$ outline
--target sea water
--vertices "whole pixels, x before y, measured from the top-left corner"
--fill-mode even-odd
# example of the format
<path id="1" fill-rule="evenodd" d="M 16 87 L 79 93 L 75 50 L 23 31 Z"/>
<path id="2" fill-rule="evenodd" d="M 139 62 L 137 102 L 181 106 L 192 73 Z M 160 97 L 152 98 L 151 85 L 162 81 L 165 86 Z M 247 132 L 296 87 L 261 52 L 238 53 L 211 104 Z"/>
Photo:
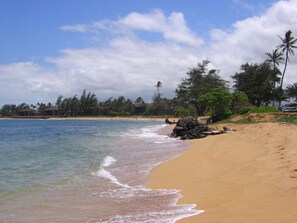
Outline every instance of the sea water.
<path id="1" fill-rule="evenodd" d="M 149 171 L 153 168 L 185 151 L 187 147 L 184 142 L 170 138 L 163 133 L 165 126 L 162 122 L 133 120 L 127 121 L 115 120 L 0 120 L 0 222 L 100 222 L 119 223 L 124 222 L 169 223 L 185 217 L 197 214 L 201 212 L 195 209 L 195 205 L 176 205 L 176 201 L 181 197 L 177 190 L 154 190 L 144 187 Z"/>

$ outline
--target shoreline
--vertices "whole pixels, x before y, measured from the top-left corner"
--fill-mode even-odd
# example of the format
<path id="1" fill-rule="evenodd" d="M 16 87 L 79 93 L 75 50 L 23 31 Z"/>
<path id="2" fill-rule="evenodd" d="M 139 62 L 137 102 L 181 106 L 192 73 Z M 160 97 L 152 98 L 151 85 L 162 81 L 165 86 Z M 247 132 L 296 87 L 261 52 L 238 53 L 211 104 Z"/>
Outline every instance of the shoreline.
<path id="1" fill-rule="evenodd" d="M 152 121 L 164 121 L 165 123 L 165 116 L 164 118 L 154 117 L 144 117 L 140 116 L 130 117 L 118 117 L 120 116 L 112 117 L 103 116 L 99 117 L 66 117 L 68 118 L 62 117 L 53 117 L 43 118 L 37 119 L 39 118 L 33 118 L 34 116 L 31 118 L 18 118 L 4 117 L 0 117 L 0 121 L 3 120 L 86 120 L 90 121 L 94 120 L 126 120 L 126 121 L 130 120 L 134 120 L 147 121 L 145 120 Z M 178 120 L 178 118 L 169 118 L 172 120 Z"/>
<path id="2" fill-rule="evenodd" d="M 297 222 L 297 152 L 295 148 L 297 143 L 297 125 L 274 123 L 245 124 L 237 125 L 233 123 L 230 127 L 238 131 L 189 141 L 190 147 L 186 152 L 170 161 L 160 165 L 149 174 L 149 182 L 146 186 L 153 189 L 179 189 L 182 197 L 177 204 L 197 204 L 196 209 L 206 211 L 201 214 L 179 220 L 178 223 L 212 223 L 216 222 L 237 223 L 246 222 L 261 223 L 265 222 L 276 223 L 292 223 Z"/>

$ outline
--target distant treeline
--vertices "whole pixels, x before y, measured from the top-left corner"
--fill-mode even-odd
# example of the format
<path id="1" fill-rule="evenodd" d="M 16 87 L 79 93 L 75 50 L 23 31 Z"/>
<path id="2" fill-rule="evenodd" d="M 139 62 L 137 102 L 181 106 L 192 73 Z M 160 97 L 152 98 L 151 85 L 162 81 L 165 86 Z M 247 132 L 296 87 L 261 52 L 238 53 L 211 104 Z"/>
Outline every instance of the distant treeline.
<path id="1" fill-rule="evenodd" d="M 172 100 L 162 96 L 162 84 L 159 80 L 156 85 L 156 91 L 152 98 L 152 102 L 147 103 L 140 97 L 133 101 L 122 96 L 115 98 L 110 98 L 103 102 L 99 102 L 95 94 L 84 90 L 79 97 L 76 95 L 72 97 L 66 98 L 59 96 L 55 103 L 37 103 L 36 105 L 23 103 L 19 105 L 9 104 L 3 105 L 0 111 L 1 116 L 20 116 L 43 115 L 52 115 L 64 117 L 81 116 L 126 116 L 137 115 L 160 116 L 190 116 L 211 115 L 220 119 L 227 117 L 233 114 L 240 114 L 248 111 L 247 107 L 254 106 L 266 106 L 270 105 L 275 107 L 280 106 L 282 101 L 292 97 L 297 98 L 297 82 L 289 85 L 283 90 L 283 83 L 290 56 L 294 55 L 297 40 L 292 35 L 290 30 L 285 33 L 285 38 L 279 37 L 282 43 L 271 53 L 266 53 L 268 59 L 261 63 L 245 63 L 241 65 L 240 71 L 230 75 L 234 82 L 231 94 L 229 83 L 219 76 L 219 70 L 213 69 L 208 69 L 209 61 L 205 60 L 198 63 L 196 67 L 190 69 L 175 90 L 175 96 Z M 279 68 L 280 63 L 284 68 L 282 73 Z"/>

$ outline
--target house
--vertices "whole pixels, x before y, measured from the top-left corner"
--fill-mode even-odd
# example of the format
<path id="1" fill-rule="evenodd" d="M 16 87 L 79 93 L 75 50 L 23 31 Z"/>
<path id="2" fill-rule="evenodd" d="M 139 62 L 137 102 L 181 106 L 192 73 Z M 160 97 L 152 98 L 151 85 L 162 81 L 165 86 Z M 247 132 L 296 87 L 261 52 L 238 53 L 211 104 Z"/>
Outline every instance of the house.
<path id="1" fill-rule="evenodd" d="M 58 116 L 59 112 L 58 107 L 54 106 L 53 107 L 44 109 L 43 111 L 43 115 L 50 116 Z"/>
<path id="2" fill-rule="evenodd" d="M 34 115 L 32 110 L 28 109 L 23 109 L 19 111 L 18 110 L 18 115 L 21 116 L 33 116 Z"/>
<path id="3" fill-rule="evenodd" d="M 143 114 L 146 110 L 146 104 L 144 103 L 134 103 L 134 111 L 136 115 L 138 115 Z"/>

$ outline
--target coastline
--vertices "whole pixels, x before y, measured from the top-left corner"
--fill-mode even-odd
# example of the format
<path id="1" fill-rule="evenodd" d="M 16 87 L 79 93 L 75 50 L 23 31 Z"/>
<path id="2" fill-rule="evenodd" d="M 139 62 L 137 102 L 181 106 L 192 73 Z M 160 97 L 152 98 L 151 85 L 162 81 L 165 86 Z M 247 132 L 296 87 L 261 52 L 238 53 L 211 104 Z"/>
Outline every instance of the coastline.
<path id="1" fill-rule="evenodd" d="M 144 117 L 140 116 L 130 117 L 121 117 L 117 116 L 113 117 L 101 116 L 99 117 L 66 117 L 68 118 L 62 117 L 49 117 L 45 119 L 48 120 L 90 120 L 88 121 L 95 120 L 137 120 L 146 121 L 144 120 L 153 121 L 165 121 L 165 118 L 153 117 Z M 30 118 L 16 118 L 4 117 L 0 117 L 0 121 L 3 120 L 30 120 Z M 178 120 L 178 118 L 170 118 L 170 119 L 174 120 L 172 119 Z"/>
<path id="2" fill-rule="evenodd" d="M 148 187 L 155 189 L 180 189 L 182 197 L 177 204 L 196 204 L 198 210 L 204 210 L 204 213 L 191 217 L 178 220 L 179 223 L 211 223 L 218 222 L 239 223 L 246 222 L 261 223 L 265 222 L 276 223 L 292 223 L 297 222 L 297 158 L 296 143 L 297 125 L 274 123 L 265 123 L 234 125 L 229 126 L 238 131 L 189 141 L 190 149 L 180 156 L 159 166 L 150 173 Z"/>
<path id="3" fill-rule="evenodd" d="M 8 174 L 9 179 L 21 179 L 20 183 L 8 179 L 5 175 L 1 174 L 1 179 L 4 183 L 5 188 L 12 188 L 8 193 L 8 198 L 1 196 L 0 222 L 96 222 L 136 222 L 149 221 L 153 215 L 156 221 L 169 222 L 179 216 L 187 216 L 191 211 L 191 206 L 176 208 L 173 204 L 178 196 L 177 191 L 159 191 L 147 190 L 141 186 L 147 181 L 147 174 L 155 165 L 179 154 L 186 149 L 179 141 L 174 141 L 162 135 L 157 131 L 164 131 L 167 126 L 161 122 L 151 121 L 114 121 L 110 127 L 104 128 L 109 121 L 105 122 L 97 121 L 77 121 L 73 123 L 68 121 L 36 121 L 32 126 L 26 122 L 12 121 L 12 125 L 3 122 L 1 126 L 4 134 L 2 160 L 8 160 L 8 164 L 1 162 L 0 169 L 14 169 Z M 26 150 L 26 156 L 23 156 L 22 150 Z M 27 184 L 24 190 L 22 181 Z M 23 172 L 24 166 L 28 167 Z M 32 159 L 35 162 L 29 163 Z"/>

